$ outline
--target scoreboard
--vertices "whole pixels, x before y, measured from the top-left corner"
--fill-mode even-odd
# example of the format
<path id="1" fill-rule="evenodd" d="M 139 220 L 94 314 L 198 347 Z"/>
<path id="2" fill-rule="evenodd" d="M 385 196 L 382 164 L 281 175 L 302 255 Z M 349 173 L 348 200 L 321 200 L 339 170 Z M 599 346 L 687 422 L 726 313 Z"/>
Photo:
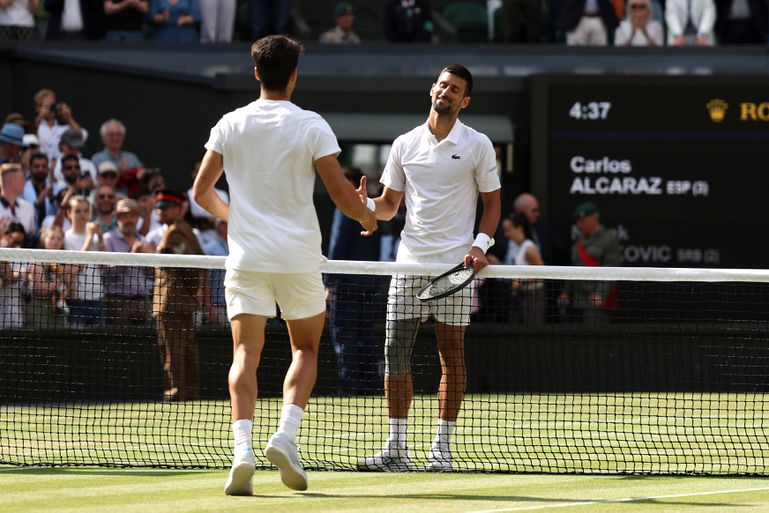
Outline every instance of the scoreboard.
<path id="1" fill-rule="evenodd" d="M 571 226 L 573 209 L 585 200 L 597 203 L 603 225 L 615 232 L 622 246 L 625 266 L 769 268 L 769 245 L 762 242 L 769 234 L 769 78 L 688 76 L 571 76 L 558 77 L 544 76 L 532 78 L 532 190 L 541 200 L 549 222 L 562 227 Z M 571 238 L 577 235 L 571 227 Z"/>

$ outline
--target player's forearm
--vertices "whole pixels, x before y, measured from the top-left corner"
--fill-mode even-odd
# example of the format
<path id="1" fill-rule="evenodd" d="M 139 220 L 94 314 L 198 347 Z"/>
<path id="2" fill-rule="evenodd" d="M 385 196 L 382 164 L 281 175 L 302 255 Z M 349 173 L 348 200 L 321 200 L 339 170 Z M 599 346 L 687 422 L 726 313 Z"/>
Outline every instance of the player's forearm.
<path id="1" fill-rule="evenodd" d="M 501 205 L 500 190 L 481 194 L 483 205 L 483 213 L 479 227 L 479 232 L 487 234 L 489 237 L 493 237 L 498 227 L 501 214 Z"/>
<path id="2" fill-rule="evenodd" d="M 357 194 L 354 189 L 350 185 L 349 189 L 345 188 L 345 189 L 333 191 L 329 190 L 332 200 L 341 211 L 346 216 L 357 221 L 365 220 L 367 216 L 366 207 Z"/>
<path id="3" fill-rule="evenodd" d="M 208 188 L 204 190 L 200 190 L 193 186 L 193 193 L 195 201 L 205 210 L 217 218 L 223 221 L 228 221 L 228 204 L 223 201 L 219 195 L 215 192 L 213 188 Z"/>

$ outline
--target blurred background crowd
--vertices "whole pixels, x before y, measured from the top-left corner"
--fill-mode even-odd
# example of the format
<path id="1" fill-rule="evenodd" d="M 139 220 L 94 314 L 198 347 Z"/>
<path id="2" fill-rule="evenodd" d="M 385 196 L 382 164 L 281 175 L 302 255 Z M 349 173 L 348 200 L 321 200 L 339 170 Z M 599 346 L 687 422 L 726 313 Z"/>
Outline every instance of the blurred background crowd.
<path id="1" fill-rule="evenodd" d="M 251 41 L 272 33 L 292 34 L 304 41 L 318 41 L 330 44 L 356 44 L 362 41 L 419 42 L 474 42 L 547 43 L 599 46 L 653 46 L 765 44 L 769 33 L 769 10 L 766 0 L 363 0 L 344 2 L 325 0 L 1 0 L 0 5 L 0 42 L 41 39 L 50 40 L 99 40 L 137 42 L 144 40 L 195 43 L 224 43 L 234 41 Z"/>

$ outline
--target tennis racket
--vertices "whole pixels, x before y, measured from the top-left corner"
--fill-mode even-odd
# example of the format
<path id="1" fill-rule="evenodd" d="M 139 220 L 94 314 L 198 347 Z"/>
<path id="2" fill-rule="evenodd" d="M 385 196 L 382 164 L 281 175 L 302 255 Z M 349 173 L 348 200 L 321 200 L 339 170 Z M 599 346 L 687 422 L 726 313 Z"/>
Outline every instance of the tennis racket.
<path id="1" fill-rule="evenodd" d="M 465 287 L 472 281 L 476 274 L 473 266 L 465 267 L 464 263 L 462 263 L 433 279 L 417 293 L 417 299 L 424 301 L 434 300 L 446 297 L 457 292 Z"/>

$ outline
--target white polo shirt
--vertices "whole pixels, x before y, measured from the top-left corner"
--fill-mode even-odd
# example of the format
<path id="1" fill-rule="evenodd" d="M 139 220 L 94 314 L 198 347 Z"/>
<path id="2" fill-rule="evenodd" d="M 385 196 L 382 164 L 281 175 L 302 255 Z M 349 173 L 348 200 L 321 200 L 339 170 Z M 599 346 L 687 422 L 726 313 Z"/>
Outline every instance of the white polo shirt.
<path id="1" fill-rule="evenodd" d="M 316 113 L 301 109 L 289 101 L 259 100 L 225 115 L 212 129 L 206 149 L 222 154 L 230 193 L 228 228 L 229 254 L 225 262 L 228 269 L 277 273 L 305 273 L 318 271 L 325 260 L 321 252 L 321 234 L 313 200 L 315 177 L 314 163 L 318 158 L 340 153 L 336 138 L 327 123 Z"/>
<path id="2" fill-rule="evenodd" d="M 445 139 L 438 142 L 426 123 L 397 138 L 394 142 L 380 182 L 388 188 L 405 193 L 406 219 L 396 260 L 400 262 L 429 262 L 439 255 L 469 249 L 474 239 L 473 234 L 478 196 L 479 192 L 491 192 L 500 188 L 495 151 L 488 137 L 463 124 L 458 119 Z"/>

